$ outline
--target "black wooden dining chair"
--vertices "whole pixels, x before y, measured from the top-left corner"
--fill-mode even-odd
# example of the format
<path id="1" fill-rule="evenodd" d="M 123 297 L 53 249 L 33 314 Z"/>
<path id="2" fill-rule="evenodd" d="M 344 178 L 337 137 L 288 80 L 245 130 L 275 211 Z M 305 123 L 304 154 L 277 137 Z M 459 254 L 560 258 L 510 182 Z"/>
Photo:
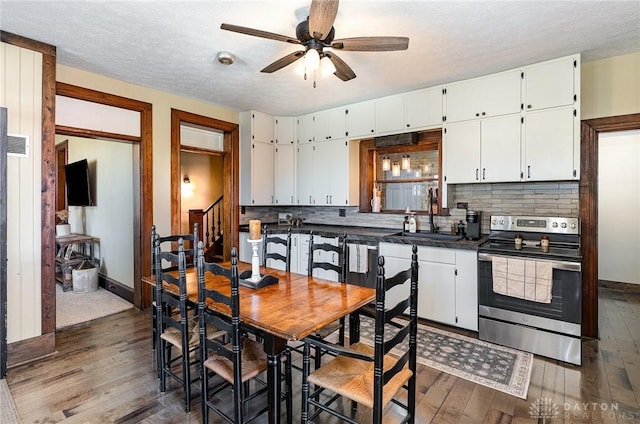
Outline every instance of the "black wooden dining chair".
<path id="1" fill-rule="evenodd" d="M 338 282 L 344 283 L 346 276 L 346 235 L 342 234 L 338 235 L 336 245 L 324 241 L 316 242 L 314 239 L 314 235 L 311 231 L 309 242 L 308 269 L 308 275 L 311 277 L 316 269 L 335 272 Z M 324 339 L 338 331 L 338 343 L 344 346 L 345 336 L 345 317 L 326 326 L 316 332 L 316 336 Z M 320 366 L 321 358 L 325 352 L 318 347 L 314 355 L 316 367 Z"/>
<path id="2" fill-rule="evenodd" d="M 158 264 L 156 262 L 156 246 L 157 244 L 161 251 L 177 253 L 176 246 L 179 239 L 183 240 L 185 254 L 187 267 L 195 267 L 195 261 L 196 247 L 198 243 L 198 224 L 194 223 L 193 233 L 187 234 L 160 236 L 158 233 L 155 225 L 152 225 L 151 240 L 151 275 L 155 276 L 158 265 L 166 272 L 174 271 L 178 270 L 178 264 L 174 262 L 170 262 L 165 259 Z M 156 289 L 152 293 L 151 326 L 152 350 L 156 349 L 158 335 L 157 328 Z"/>
<path id="3" fill-rule="evenodd" d="M 286 272 L 290 272 L 291 260 L 291 228 L 289 227 L 286 234 L 274 233 L 269 233 L 265 224 L 262 231 L 263 245 L 262 266 L 267 267 L 274 267 L 272 263 L 274 261 L 282 262 Z"/>
<path id="4" fill-rule="evenodd" d="M 351 407 L 352 415 L 348 416 L 339 410 L 341 403 L 337 401 L 342 397 L 371 409 L 373 424 L 381 424 L 387 404 L 391 402 L 403 408 L 406 412 L 400 423 L 415 423 L 416 382 L 416 365 L 418 278 L 417 246 L 413 245 L 410 268 L 389 278 L 385 278 L 384 257 L 378 257 L 378 271 L 376 284 L 375 339 L 372 346 L 361 342 L 352 344 L 347 347 L 333 344 L 314 336 L 310 336 L 305 339 L 303 363 L 302 398 L 302 423 L 307 423 L 316 418 L 321 412 L 327 412 L 347 422 L 354 424 L 358 423 L 355 418 L 356 408 Z M 314 371 L 310 373 L 311 349 L 319 347 L 338 355 Z M 409 284 L 408 296 L 397 303 L 388 305 L 386 295 L 387 291 L 394 287 Z M 403 388 L 407 391 L 406 396 L 396 396 Z M 402 315 L 407 308 L 409 309 L 408 319 Z M 329 397 L 319 395 L 324 392 L 328 392 Z M 314 391 L 309 390 L 311 385 L 315 386 Z M 310 410 L 310 406 L 315 406 L 314 411 Z"/>
<path id="5" fill-rule="evenodd" d="M 191 374 L 191 366 L 198 362 L 191 359 L 192 353 L 199 347 L 199 341 L 196 322 L 188 315 L 186 275 L 186 258 L 182 239 L 177 239 L 177 252 L 169 251 L 161 251 L 158 242 L 155 246 L 156 276 L 156 329 L 158 336 L 158 344 L 156 348 L 158 365 L 160 376 L 160 391 L 165 393 L 167 377 L 174 377 L 182 386 L 185 411 L 190 412 L 191 388 L 192 381 Z M 177 264 L 177 277 L 173 269 L 169 270 L 159 265 L 162 261 Z M 174 347 L 180 352 L 175 358 L 172 353 Z"/>
<path id="6" fill-rule="evenodd" d="M 201 403 L 203 422 L 208 424 L 209 410 L 213 411 L 229 423 L 245 423 L 253 420 L 268 410 L 268 406 L 259 396 L 267 391 L 266 385 L 257 385 L 253 392 L 249 394 L 250 382 L 267 370 L 267 356 L 261 343 L 248 337 L 240 327 L 239 281 L 237 263 L 237 253 L 234 247 L 231 252 L 231 268 L 225 268 L 218 264 L 205 262 L 203 250 L 199 248 L 197 253 L 198 287 L 198 312 L 201 349 L 200 353 L 202 394 Z M 229 279 L 230 294 L 207 288 L 205 282 L 207 273 Z M 291 380 L 291 368 L 289 359 L 285 364 L 286 401 L 287 405 L 287 422 L 292 423 Z M 223 330 L 227 335 L 229 343 L 207 337 L 210 326 Z M 231 314 L 230 318 L 217 313 L 207 306 L 209 302 L 219 303 L 228 307 Z M 232 398 L 232 404 L 225 403 L 218 394 L 228 388 Z M 251 409 L 247 409 L 248 403 L 255 399 Z M 219 381 L 211 382 L 216 374 Z"/>

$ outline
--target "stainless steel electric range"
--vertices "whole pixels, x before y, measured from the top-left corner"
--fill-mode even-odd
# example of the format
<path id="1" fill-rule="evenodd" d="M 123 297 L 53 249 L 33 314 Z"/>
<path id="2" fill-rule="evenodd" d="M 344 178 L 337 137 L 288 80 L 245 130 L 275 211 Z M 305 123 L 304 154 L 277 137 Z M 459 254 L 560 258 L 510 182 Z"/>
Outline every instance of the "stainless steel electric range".
<path id="1" fill-rule="evenodd" d="M 582 288 L 580 240 L 580 223 L 578 218 L 522 216 L 491 216 L 489 239 L 478 248 L 478 273 L 479 335 L 481 339 L 571 363 L 581 365 L 581 334 Z M 545 282 L 551 281 L 547 297 L 542 299 L 519 295 L 523 292 L 517 286 L 522 279 L 520 275 L 526 264 L 528 274 L 527 281 L 535 283 L 535 269 L 546 269 L 548 277 Z M 505 264 L 509 264 L 516 274 L 508 281 L 516 285 L 515 290 L 505 293 L 502 286 L 495 285 L 505 274 Z"/>

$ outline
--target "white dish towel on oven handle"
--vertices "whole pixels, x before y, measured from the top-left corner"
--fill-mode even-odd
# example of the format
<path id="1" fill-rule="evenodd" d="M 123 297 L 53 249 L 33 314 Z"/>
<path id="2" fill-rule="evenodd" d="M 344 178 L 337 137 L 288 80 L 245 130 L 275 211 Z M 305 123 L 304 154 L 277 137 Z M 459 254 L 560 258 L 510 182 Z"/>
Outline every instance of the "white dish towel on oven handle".
<path id="1" fill-rule="evenodd" d="M 553 270 L 551 262 L 497 256 L 492 257 L 492 268 L 493 290 L 496 293 L 541 303 L 551 303 L 552 295 L 552 278 Z"/>

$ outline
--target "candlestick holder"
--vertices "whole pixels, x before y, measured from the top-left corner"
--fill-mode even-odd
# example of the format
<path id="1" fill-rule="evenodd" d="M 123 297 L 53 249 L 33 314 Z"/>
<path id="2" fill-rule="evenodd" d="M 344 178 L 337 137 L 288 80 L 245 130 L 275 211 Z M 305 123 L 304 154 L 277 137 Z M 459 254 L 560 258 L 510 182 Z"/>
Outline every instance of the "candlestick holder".
<path id="1" fill-rule="evenodd" d="M 261 278 L 259 270 L 259 266 L 258 245 L 262 242 L 262 238 L 257 239 L 248 239 L 248 241 L 251 245 L 252 249 L 252 271 L 251 276 L 248 280 L 252 282 L 258 282 Z"/>

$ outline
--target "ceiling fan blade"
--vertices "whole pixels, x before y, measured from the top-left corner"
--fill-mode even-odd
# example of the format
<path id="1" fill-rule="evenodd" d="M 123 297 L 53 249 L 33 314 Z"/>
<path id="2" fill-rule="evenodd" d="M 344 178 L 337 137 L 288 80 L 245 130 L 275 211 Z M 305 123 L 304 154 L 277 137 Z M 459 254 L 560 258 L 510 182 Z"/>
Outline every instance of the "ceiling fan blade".
<path id="1" fill-rule="evenodd" d="M 305 53 L 304 51 L 297 51 L 292 53 L 277 60 L 271 64 L 262 69 L 261 72 L 268 73 L 272 73 L 278 70 L 283 68 L 288 65 L 303 57 Z"/>
<path id="2" fill-rule="evenodd" d="M 230 24 L 222 23 L 220 27 L 221 29 L 239 33 L 279 41 L 295 44 L 300 44 L 300 41 L 295 38 L 290 37 L 265 31 L 234 25 Z"/>
<path id="3" fill-rule="evenodd" d="M 390 51 L 405 50 L 408 48 L 409 38 L 405 37 L 373 36 L 375 37 L 358 37 L 335 40 L 331 45 L 332 48 L 347 51 Z"/>
<path id="4" fill-rule="evenodd" d="M 355 78 L 357 76 L 352 69 L 343 60 L 333 53 L 329 52 L 324 52 L 324 55 L 330 59 L 334 66 L 335 66 L 336 70 L 334 74 L 343 81 L 348 81 Z"/>
<path id="5" fill-rule="evenodd" d="M 309 16 L 309 34 L 313 37 L 319 40 L 324 40 L 330 32 L 336 17 L 338 8 L 339 0 L 312 0 Z"/>

